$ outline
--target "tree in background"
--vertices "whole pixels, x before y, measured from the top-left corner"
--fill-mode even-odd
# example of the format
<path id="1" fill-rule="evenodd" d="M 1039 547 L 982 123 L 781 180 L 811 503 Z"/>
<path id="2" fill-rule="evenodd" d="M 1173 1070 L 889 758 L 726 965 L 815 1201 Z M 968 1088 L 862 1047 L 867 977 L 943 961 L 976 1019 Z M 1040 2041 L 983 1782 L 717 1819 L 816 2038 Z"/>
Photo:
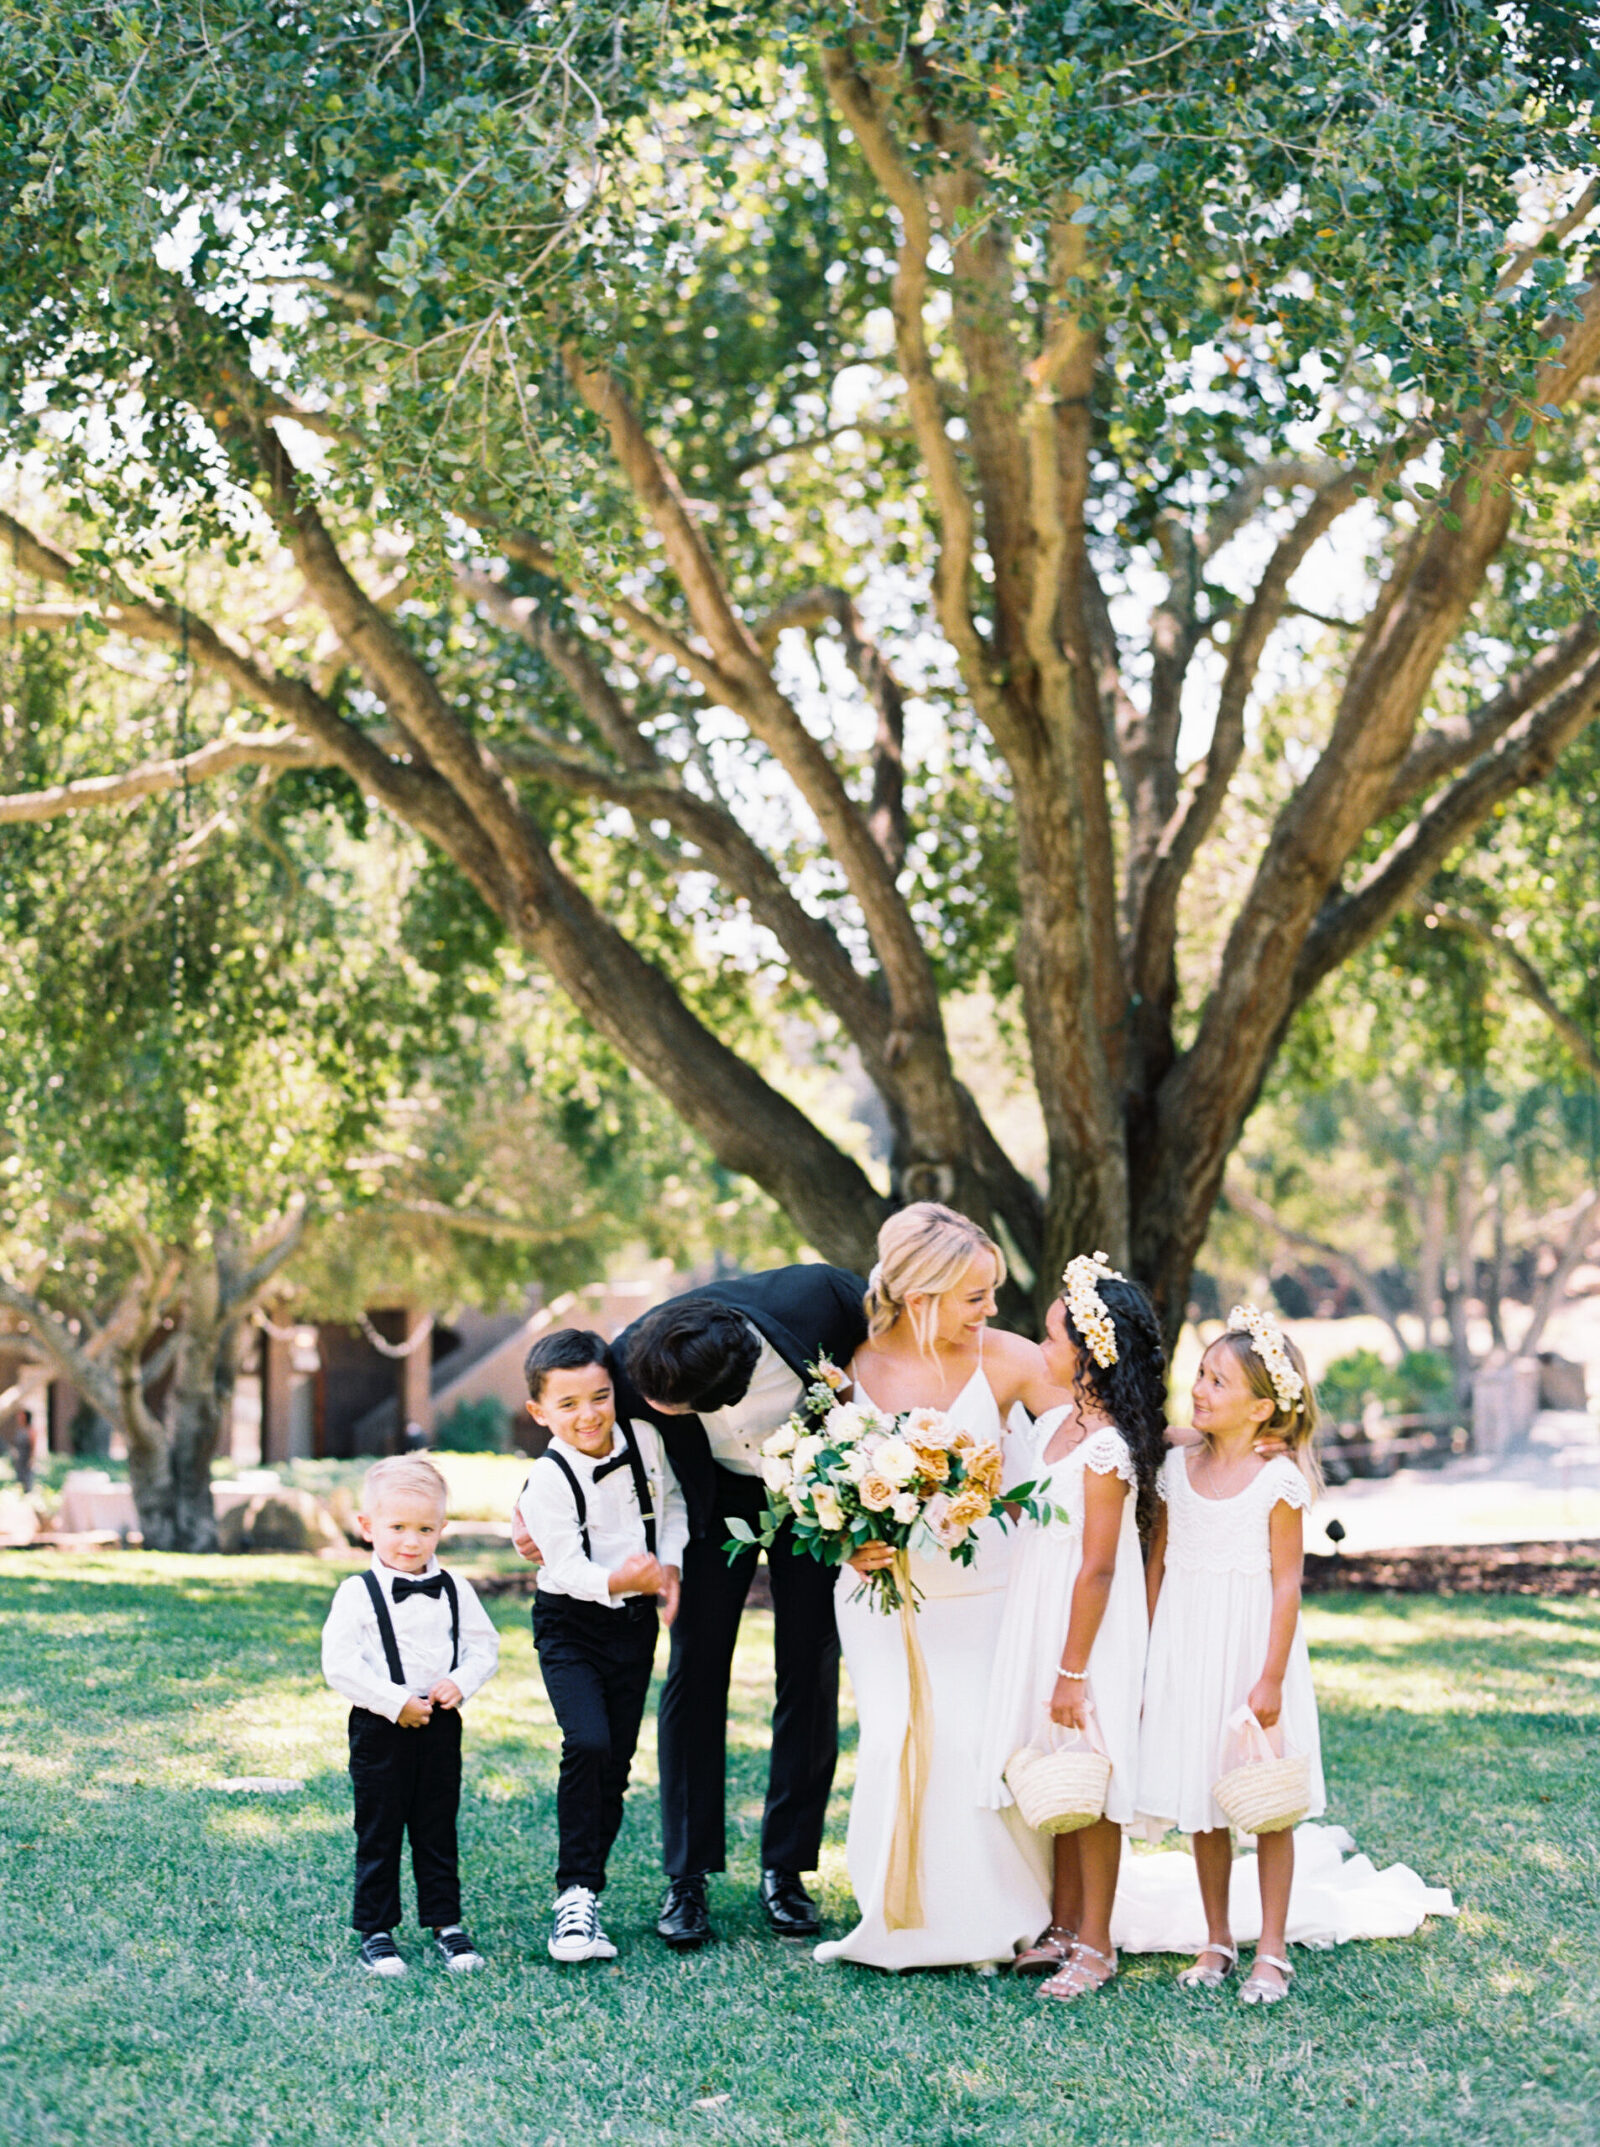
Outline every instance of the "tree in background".
<path id="1" fill-rule="evenodd" d="M 0 807 L 32 819 L 250 764 L 327 761 L 436 847 L 609 1044 L 653 1083 L 729 1172 L 754 1178 L 827 1257 L 864 1265 L 887 1203 L 937 1192 L 995 1225 L 1042 1304 L 1066 1255 L 1099 1242 L 1149 1282 L 1175 1325 L 1229 1156 L 1295 1015 L 1600 708 L 1600 630 L 1582 574 L 1581 476 L 1592 456 L 1600 287 L 1588 279 L 1593 28 L 1574 11 L 1138 5 L 1121 0 L 839 9 L 633 5 L 274 11 L 240 0 L 150 20 L 81 3 L 38 11 L 0 8 L 0 300 L 11 438 L 48 501 L 3 522 L 36 624 L 88 611 L 118 646 L 186 646 L 237 708 L 194 751 Z M 979 976 L 1015 994 L 1047 1137 L 1043 1191 L 995 1138 L 952 1062 L 944 1001 Z M 793 1096 L 765 1037 L 788 1001 L 866 1070 L 893 1136 L 888 1192 Z M 1334 532 L 1366 542 L 1318 729 L 1282 758 L 1251 714 L 1258 685 L 1326 600 Z M 202 545 L 295 582 L 270 605 L 184 602 L 171 560 Z M 1235 803 L 1276 791 L 1224 917 L 1207 906 Z M 1491 638 L 1476 615 L 1533 562 L 1541 604 Z"/>
<path id="2" fill-rule="evenodd" d="M 1600 1246 L 1600 985 L 1600 750 L 1592 731 L 1565 756 L 1550 783 L 1497 814 L 1481 842 L 1433 880 L 1377 946 L 1351 963 L 1292 1032 L 1270 1090 L 1237 1153 L 1207 1257 L 1235 1269 L 1281 1247 L 1327 1262 L 1408 1349 L 1397 1314 L 1414 1313 L 1424 1347 L 1448 1351 L 1463 1395 L 1476 1361 L 1468 1336 L 1469 1308 L 1481 1304 L 1495 1353 L 1534 1353 L 1581 1260 Z"/>
<path id="3" fill-rule="evenodd" d="M 352 1316 L 397 1286 L 443 1303 L 521 1298 L 532 1271 L 553 1286 L 590 1277 L 623 1242 L 680 1252 L 708 1206 L 700 1155 L 615 1064 L 565 1038 L 529 982 L 504 975 L 490 936 L 474 961 L 439 944 L 451 922 L 417 840 L 367 813 L 342 774 L 262 772 L 209 787 L 204 815 L 180 794 L 93 820 L 66 819 L 8 831 L 0 890 L 0 1304 L 125 1441 L 142 1534 L 150 1548 L 214 1548 L 209 1469 L 229 1413 L 242 1327 L 266 1299 L 312 1316 Z M 79 755 L 172 722 L 163 679 L 113 678 L 37 636 L 11 649 L 1 742 L 9 775 L 50 780 Z"/>

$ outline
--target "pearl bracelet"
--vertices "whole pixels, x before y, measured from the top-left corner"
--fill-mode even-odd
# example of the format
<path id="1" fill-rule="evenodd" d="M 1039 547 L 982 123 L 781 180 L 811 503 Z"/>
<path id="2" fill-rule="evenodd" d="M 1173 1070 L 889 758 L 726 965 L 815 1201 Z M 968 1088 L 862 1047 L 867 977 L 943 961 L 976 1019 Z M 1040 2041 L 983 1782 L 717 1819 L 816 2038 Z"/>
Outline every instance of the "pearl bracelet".
<path id="1" fill-rule="evenodd" d="M 1089 1676 L 1088 1671 L 1072 1671 L 1064 1669 L 1058 1669 L 1059 1678 L 1072 1681 L 1087 1681 Z"/>

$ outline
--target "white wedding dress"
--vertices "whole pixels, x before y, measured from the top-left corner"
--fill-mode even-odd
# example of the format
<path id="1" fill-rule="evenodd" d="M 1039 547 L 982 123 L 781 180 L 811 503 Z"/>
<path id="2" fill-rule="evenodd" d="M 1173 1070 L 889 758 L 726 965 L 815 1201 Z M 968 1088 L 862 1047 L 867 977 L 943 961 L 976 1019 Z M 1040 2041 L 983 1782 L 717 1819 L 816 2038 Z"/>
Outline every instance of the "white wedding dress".
<path id="1" fill-rule="evenodd" d="M 1006 1591 L 1010 1545 L 1000 1523 L 984 1522 L 974 1532 L 979 1551 L 968 1568 L 941 1555 L 911 1558 L 912 1579 L 923 1594 L 917 1626 L 930 1684 L 934 1728 L 931 1765 L 922 1808 L 920 1886 L 924 1920 L 919 1929 L 889 1930 L 884 1917 L 884 1889 L 896 1814 L 900 1760 L 908 1715 L 908 1673 L 900 1620 L 873 1609 L 852 1569 L 841 1570 L 836 1596 L 837 1620 L 856 1702 L 860 1738 L 846 1845 L 847 1864 L 861 1919 L 850 1933 L 814 1949 L 818 1961 L 847 1961 L 893 1970 L 1009 1961 L 1049 1920 L 1046 1844 L 1011 1813 L 983 1808 L 980 1747 Z M 981 1440 L 1003 1437 L 996 1403 L 981 1365 L 946 1415 Z"/>

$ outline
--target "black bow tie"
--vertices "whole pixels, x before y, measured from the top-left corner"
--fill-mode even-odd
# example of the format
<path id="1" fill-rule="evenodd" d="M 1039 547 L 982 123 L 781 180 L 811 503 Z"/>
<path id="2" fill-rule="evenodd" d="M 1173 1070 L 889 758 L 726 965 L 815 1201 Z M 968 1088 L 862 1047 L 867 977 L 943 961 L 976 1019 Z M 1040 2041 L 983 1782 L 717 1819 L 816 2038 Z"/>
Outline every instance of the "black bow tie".
<path id="1" fill-rule="evenodd" d="M 395 1603 L 399 1604 L 413 1595 L 424 1595 L 437 1600 L 442 1597 L 444 1590 L 444 1576 L 442 1572 L 428 1578 L 415 1580 L 397 1576 L 393 1583 L 392 1594 Z"/>
<path id="2" fill-rule="evenodd" d="M 629 1465 L 629 1454 L 625 1445 L 621 1451 L 595 1467 L 592 1481 L 597 1483 L 610 1473 Z"/>

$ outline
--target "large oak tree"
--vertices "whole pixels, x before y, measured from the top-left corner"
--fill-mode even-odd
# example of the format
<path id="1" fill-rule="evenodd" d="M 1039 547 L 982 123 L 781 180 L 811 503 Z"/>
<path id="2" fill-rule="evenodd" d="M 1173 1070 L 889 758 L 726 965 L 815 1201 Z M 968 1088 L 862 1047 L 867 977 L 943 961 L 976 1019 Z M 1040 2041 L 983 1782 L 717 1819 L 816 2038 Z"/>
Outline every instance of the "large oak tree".
<path id="1" fill-rule="evenodd" d="M 47 508 L 1 519 L 30 624 L 91 610 L 110 638 L 184 647 L 233 703 L 196 751 L 8 798 L 9 819 L 106 807 L 243 763 L 331 762 L 440 849 L 491 912 L 731 1168 L 764 1185 L 825 1256 L 863 1265 L 888 1200 L 936 1191 L 999 1227 L 1042 1293 L 1068 1253 L 1099 1243 L 1149 1281 L 1174 1321 L 1233 1146 L 1295 1011 L 1600 710 L 1600 640 L 1578 527 L 1600 349 L 1600 284 L 1587 279 L 1592 28 L 1568 10 L 1087 1 L 987 6 L 334 5 L 23 9 L 6 0 L 0 61 L 0 275 L 8 423 Z M 854 1050 L 893 1129 L 890 1194 L 783 1090 L 729 979 L 757 1006 L 800 1005 L 834 1051 Z M 1043 1190 L 998 1141 L 952 1064 L 945 1000 L 980 976 L 1015 998 L 1048 1141 Z M 178 544 L 291 560 L 299 587 L 266 618 L 186 605 L 168 561 Z M 1321 668 L 1326 716 L 1293 750 L 1255 715 L 1260 686 L 1296 647 Z M 1206 859 L 1244 840 L 1236 802 L 1275 802 L 1222 918 Z"/>

